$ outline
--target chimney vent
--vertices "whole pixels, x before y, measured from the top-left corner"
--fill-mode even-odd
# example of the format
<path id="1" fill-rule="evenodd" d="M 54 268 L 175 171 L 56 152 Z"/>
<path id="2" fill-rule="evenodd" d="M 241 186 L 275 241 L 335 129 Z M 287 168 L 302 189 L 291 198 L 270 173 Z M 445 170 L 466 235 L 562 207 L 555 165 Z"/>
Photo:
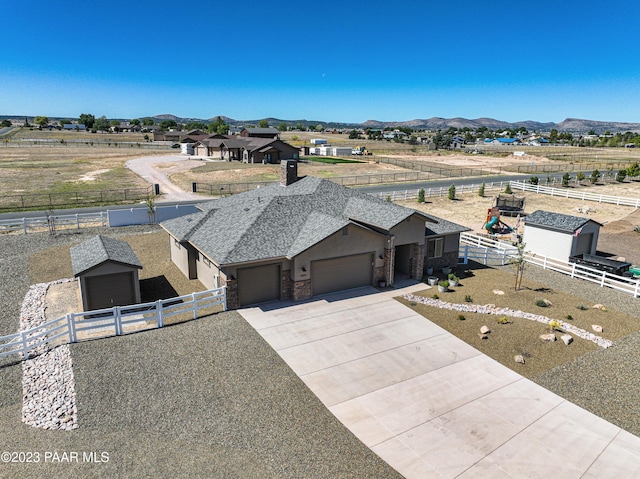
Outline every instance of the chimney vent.
<path id="1" fill-rule="evenodd" d="M 287 186 L 295 182 L 300 178 L 298 178 L 297 161 L 295 160 L 281 160 L 280 175 L 280 184 L 283 186 Z"/>

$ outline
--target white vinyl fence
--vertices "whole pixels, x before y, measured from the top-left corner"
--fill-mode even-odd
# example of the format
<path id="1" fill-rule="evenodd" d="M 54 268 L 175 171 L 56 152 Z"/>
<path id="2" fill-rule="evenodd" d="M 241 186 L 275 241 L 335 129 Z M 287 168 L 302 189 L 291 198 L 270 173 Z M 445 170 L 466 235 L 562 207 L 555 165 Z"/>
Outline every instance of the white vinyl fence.
<path id="1" fill-rule="evenodd" d="M 640 296 L 640 279 L 615 275 L 610 273 L 586 266 L 551 258 L 543 255 L 524 252 L 524 259 L 529 263 L 576 278 L 581 279 L 628 294 L 632 295 L 636 298 Z M 468 233 L 461 233 L 460 240 L 460 262 L 465 265 L 470 259 L 483 264 L 507 264 L 517 253 L 517 249 L 510 244 L 493 240 Z"/>
<path id="2" fill-rule="evenodd" d="M 0 337 L 0 357 L 19 353 L 24 359 L 56 346 L 86 340 L 122 335 L 139 331 L 164 327 L 168 319 L 177 315 L 184 315 L 193 320 L 221 309 L 226 312 L 226 287 L 210 290 L 153 302 L 77 313 L 71 313 L 21 332 Z"/>
<path id="3" fill-rule="evenodd" d="M 636 198 L 622 197 L 599 194 L 592 193 L 586 190 L 573 190 L 569 188 L 556 188 L 538 185 L 534 185 L 523 182 L 512 181 L 510 183 L 512 190 L 515 189 L 534 192 L 538 194 L 544 194 L 566 198 L 580 199 L 586 201 L 592 201 L 600 203 L 607 203 L 625 206 L 632 206 L 636 208 L 640 208 L 640 199 Z"/>
<path id="4" fill-rule="evenodd" d="M 410 200 L 417 199 L 419 194 L 420 189 L 408 189 L 406 190 L 400 190 L 377 193 L 373 195 L 381 199 L 390 201 L 403 200 Z M 424 188 L 425 194 L 425 198 L 430 197 L 448 196 L 449 187 L 437 187 L 435 188 Z M 456 195 L 468 193 L 476 193 L 482 185 L 482 183 L 466 185 L 456 185 Z M 503 181 L 499 182 L 490 182 L 484 183 L 485 187 L 485 191 L 500 190 L 504 190 L 509 181 Z"/>

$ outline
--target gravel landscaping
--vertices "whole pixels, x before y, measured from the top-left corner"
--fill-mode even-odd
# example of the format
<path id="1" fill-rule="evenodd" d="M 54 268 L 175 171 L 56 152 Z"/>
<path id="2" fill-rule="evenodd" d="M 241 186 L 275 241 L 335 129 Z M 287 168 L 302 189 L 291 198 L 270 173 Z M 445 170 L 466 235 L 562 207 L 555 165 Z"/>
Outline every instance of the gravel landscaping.
<path id="1" fill-rule="evenodd" d="M 109 477 L 298 478 L 302 477 L 389 478 L 402 477 L 365 446 L 331 414 L 261 337 L 236 312 L 227 312 L 153 331 L 70 345 L 77 398 L 77 428 L 72 431 L 41 430 L 22 423 L 22 364 L 6 361 L 0 368 L 0 432 L 4 451 L 38 452 L 39 463 L 0 463 L 0 477 Z M 155 242 L 160 241 L 156 226 L 106 230 L 94 229 L 55 236 L 44 234 L 0 237 L 0 262 L 4 279 L 0 287 L 6 305 L 0 316 L 0 335 L 15 332 L 19 326 L 20 306 L 31 283 L 46 281 L 68 267 L 69 258 L 63 254 L 70 244 L 86 240 L 99 232 L 118 237 L 139 233 L 153 233 L 126 238 L 133 243 L 149 238 L 149 251 L 160 264 L 166 260 Z M 161 282 L 153 268 L 140 258 L 150 278 L 166 288 L 165 293 L 190 287 L 189 280 L 173 283 L 173 273 L 169 268 Z M 47 451 L 58 453 L 58 463 L 53 455 L 45 460 Z M 32 262 L 47 263 L 38 269 Z"/>

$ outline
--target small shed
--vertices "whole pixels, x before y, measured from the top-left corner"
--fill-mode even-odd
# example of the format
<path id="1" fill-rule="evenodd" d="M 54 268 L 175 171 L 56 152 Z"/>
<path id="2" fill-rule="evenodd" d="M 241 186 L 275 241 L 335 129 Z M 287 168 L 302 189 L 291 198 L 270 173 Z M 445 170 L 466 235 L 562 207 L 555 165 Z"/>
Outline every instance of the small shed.
<path id="1" fill-rule="evenodd" d="M 523 237 L 523 241 L 526 245 L 526 250 L 533 253 L 568 262 L 570 257 L 586 254 L 595 255 L 601 224 L 588 218 L 537 210 L 526 216 Z"/>
<path id="2" fill-rule="evenodd" d="M 142 265 L 129 244 L 123 241 L 99 235 L 71 248 L 70 252 L 74 277 L 78 277 L 83 310 L 87 311 L 139 303 L 141 302 L 138 270 L 142 269 Z"/>

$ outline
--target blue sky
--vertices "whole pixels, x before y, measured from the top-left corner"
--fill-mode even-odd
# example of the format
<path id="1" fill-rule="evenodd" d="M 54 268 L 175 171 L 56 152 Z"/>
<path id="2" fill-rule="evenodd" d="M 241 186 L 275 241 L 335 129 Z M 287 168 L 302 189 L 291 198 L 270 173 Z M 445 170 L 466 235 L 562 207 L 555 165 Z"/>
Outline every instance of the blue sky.
<path id="1" fill-rule="evenodd" d="M 590 0 L 547 1 L 460 0 L 456 2 L 352 0 L 315 2 L 286 0 L 237 2 L 210 0 L 141 2 L 114 0 L 108 2 L 18 1 L 0 1 L 0 115 L 39 115 L 76 118 L 83 112 L 110 118 L 136 118 L 166 113 L 202 119 L 223 115 L 242 121 L 267 117 L 362 123 L 367 120 L 398 121 L 435 117 L 494 118 L 507 121 L 533 120 L 558 122 L 568 117 L 607 121 L 640 122 L 640 27 L 640 3 L 636 0 L 597 2 Z"/>

